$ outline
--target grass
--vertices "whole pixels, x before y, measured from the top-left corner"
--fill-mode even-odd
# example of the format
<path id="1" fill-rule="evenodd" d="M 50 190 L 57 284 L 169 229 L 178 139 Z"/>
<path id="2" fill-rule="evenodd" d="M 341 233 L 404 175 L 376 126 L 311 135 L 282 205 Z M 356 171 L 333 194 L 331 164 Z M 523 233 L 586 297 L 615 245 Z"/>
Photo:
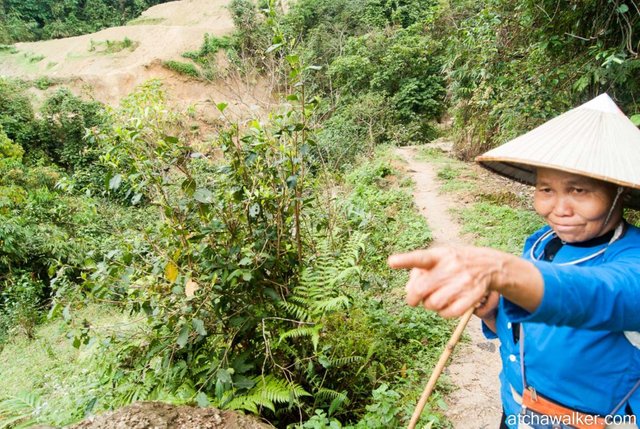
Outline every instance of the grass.
<path id="1" fill-rule="evenodd" d="M 542 219 L 529 207 L 530 203 L 527 199 L 504 188 L 499 183 L 479 177 L 470 164 L 453 159 L 443 152 L 436 149 L 426 147 L 419 152 L 419 159 L 426 160 L 438 167 L 437 175 L 442 193 L 455 195 L 457 200 L 471 200 L 471 203 L 454 210 L 454 214 L 462 224 L 462 232 L 474 234 L 476 245 L 493 247 L 514 254 L 520 254 L 525 238 L 543 225 Z"/>
<path id="2" fill-rule="evenodd" d="M 18 52 L 17 48 L 13 45 L 0 45 L 0 53 L 6 53 L 13 54 L 17 54 Z"/>
<path id="3" fill-rule="evenodd" d="M 0 51 L 0 61 L 8 61 L 12 62 L 22 69 L 29 73 L 35 73 L 38 69 L 37 64 L 45 58 L 43 55 L 37 55 L 33 53 L 19 51 L 11 46 L 2 45 L 3 47 Z"/>
<path id="4" fill-rule="evenodd" d="M 97 41 L 91 40 L 90 45 L 89 52 L 94 52 L 106 54 L 110 54 L 120 52 L 126 49 L 132 52 L 138 47 L 140 43 L 132 40 L 126 37 L 122 40 L 114 40 Z"/>
<path id="5" fill-rule="evenodd" d="M 197 68 L 194 64 L 177 61 L 171 60 L 163 62 L 163 66 L 167 68 L 180 74 L 197 78 L 201 76 Z"/>
<path id="6" fill-rule="evenodd" d="M 376 149 L 373 159 L 358 161 L 345 177 L 345 186 L 349 191 L 346 196 L 338 198 L 347 214 L 347 220 L 354 227 L 368 234 L 366 253 L 363 258 L 363 274 L 367 288 L 362 294 L 354 294 L 371 303 L 367 311 L 369 318 L 375 319 L 384 333 L 384 337 L 410 338 L 411 346 L 403 346 L 406 373 L 392 382 L 391 387 L 402 395 L 394 406 L 401 408 L 407 406 L 410 414 L 424 383 L 435 363 L 453 329 L 453 322 L 438 317 L 435 313 L 408 307 L 404 301 L 404 286 L 408 279 L 407 271 L 391 271 L 386 264 L 386 258 L 392 253 L 427 247 L 433 238 L 425 218 L 418 211 L 412 196 L 413 182 L 396 167 L 400 162 L 392 147 L 384 146 Z M 424 415 L 423 422 L 432 421 L 434 427 L 445 428 L 448 424 L 441 415 L 441 410 L 445 408 L 442 398 L 451 387 L 445 379 L 441 379 Z M 376 335 L 370 335 L 370 341 L 374 341 Z"/>
<path id="7" fill-rule="evenodd" d="M 141 17 L 134 19 L 126 23 L 127 26 L 140 25 L 156 25 L 161 23 L 166 20 L 163 18 L 156 18 Z"/>
<path id="8" fill-rule="evenodd" d="M 13 407 L 15 413 L 20 412 L 35 419 L 35 422 L 59 426 L 76 421 L 84 417 L 85 410 L 90 410 L 97 400 L 100 372 L 93 368 L 91 363 L 94 348 L 90 345 L 79 349 L 74 348 L 71 341 L 67 338 L 68 326 L 63 320 L 59 319 L 40 326 L 36 331 L 35 340 L 30 340 L 24 336 L 16 337 L 6 344 L 0 355 L 0 378 L 2 382 L 2 390 L 0 394 L 0 428 L 7 417 L 1 410 L 16 402 L 24 404 L 19 408 Z M 104 329 L 110 326 L 126 323 L 129 319 L 116 310 L 94 306 L 82 311 L 77 315 L 81 318 L 90 318 L 93 324 Z"/>
<path id="9" fill-rule="evenodd" d="M 521 254 L 525 238 L 544 225 L 541 219 L 534 211 L 511 207 L 509 205 L 486 202 L 481 202 L 461 210 L 459 214 L 463 224 L 463 232 L 472 233 L 477 237 L 476 244 L 482 246 L 488 246 L 514 254 Z"/>

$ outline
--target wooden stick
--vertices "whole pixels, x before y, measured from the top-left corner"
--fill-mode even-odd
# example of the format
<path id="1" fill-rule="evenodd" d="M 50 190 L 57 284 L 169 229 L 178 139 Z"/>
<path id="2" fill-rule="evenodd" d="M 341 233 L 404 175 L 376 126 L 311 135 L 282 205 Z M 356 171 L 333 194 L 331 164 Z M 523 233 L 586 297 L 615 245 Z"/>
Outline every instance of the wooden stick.
<path id="1" fill-rule="evenodd" d="M 472 307 L 463 315 L 440 357 L 437 363 L 415 409 L 408 427 L 408 429 L 415 429 L 416 426 L 429 397 L 433 390 L 439 377 L 441 374 L 448 359 L 459 341 L 462 334 L 470 319 L 474 312 L 475 307 Z"/>

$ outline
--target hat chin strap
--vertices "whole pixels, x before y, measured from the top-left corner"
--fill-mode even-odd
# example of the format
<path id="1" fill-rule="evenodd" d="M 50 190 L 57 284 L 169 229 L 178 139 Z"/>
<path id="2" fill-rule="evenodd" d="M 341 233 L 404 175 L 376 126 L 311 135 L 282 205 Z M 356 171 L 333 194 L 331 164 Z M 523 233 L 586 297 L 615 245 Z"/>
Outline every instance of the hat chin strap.
<path id="1" fill-rule="evenodd" d="M 613 201 L 606 218 L 603 224 L 603 229 L 605 228 L 610 220 L 614 210 L 620 197 L 624 191 L 624 187 L 620 186 L 617 187 L 616 195 Z"/>

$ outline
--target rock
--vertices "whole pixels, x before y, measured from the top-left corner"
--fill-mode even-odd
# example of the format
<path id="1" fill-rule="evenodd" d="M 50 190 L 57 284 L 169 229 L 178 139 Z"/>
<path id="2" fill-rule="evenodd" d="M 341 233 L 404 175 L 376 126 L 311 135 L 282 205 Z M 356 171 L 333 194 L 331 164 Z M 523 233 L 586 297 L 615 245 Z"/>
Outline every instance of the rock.
<path id="1" fill-rule="evenodd" d="M 237 412 L 217 409 L 212 407 L 206 408 L 199 408 L 187 406 L 176 406 L 159 402 L 139 402 L 117 410 L 104 413 L 87 419 L 77 424 L 67 427 L 71 429 L 272 429 L 273 426 L 261 422 L 255 417 L 243 415 Z"/>

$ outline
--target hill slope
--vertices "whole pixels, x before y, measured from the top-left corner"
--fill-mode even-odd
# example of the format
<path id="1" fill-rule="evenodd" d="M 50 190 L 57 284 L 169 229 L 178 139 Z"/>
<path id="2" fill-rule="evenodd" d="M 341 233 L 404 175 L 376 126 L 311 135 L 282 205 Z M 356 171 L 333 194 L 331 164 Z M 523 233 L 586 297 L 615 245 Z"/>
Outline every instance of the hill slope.
<path id="1" fill-rule="evenodd" d="M 69 38 L 16 44 L 16 52 L 0 51 L 0 76 L 32 80 L 45 76 L 60 82 L 78 92 L 88 93 L 91 97 L 109 104 L 115 104 L 142 82 L 157 77 L 164 81 L 170 95 L 178 105 L 209 105 L 222 101 L 228 102 L 232 113 L 238 114 L 259 109 L 271 101 L 270 92 L 264 83 L 244 79 L 239 76 L 230 77 L 221 82 L 209 84 L 178 75 L 162 67 L 162 62 L 171 59 L 184 61 L 180 54 L 190 50 L 198 50 L 206 33 L 218 36 L 232 33 L 233 23 L 227 7 L 229 0 L 182 0 L 153 6 L 127 26 L 110 28 L 91 34 Z M 127 38 L 135 44 L 134 50 L 126 48 L 114 53 L 105 52 L 105 41 L 122 42 Z"/>

